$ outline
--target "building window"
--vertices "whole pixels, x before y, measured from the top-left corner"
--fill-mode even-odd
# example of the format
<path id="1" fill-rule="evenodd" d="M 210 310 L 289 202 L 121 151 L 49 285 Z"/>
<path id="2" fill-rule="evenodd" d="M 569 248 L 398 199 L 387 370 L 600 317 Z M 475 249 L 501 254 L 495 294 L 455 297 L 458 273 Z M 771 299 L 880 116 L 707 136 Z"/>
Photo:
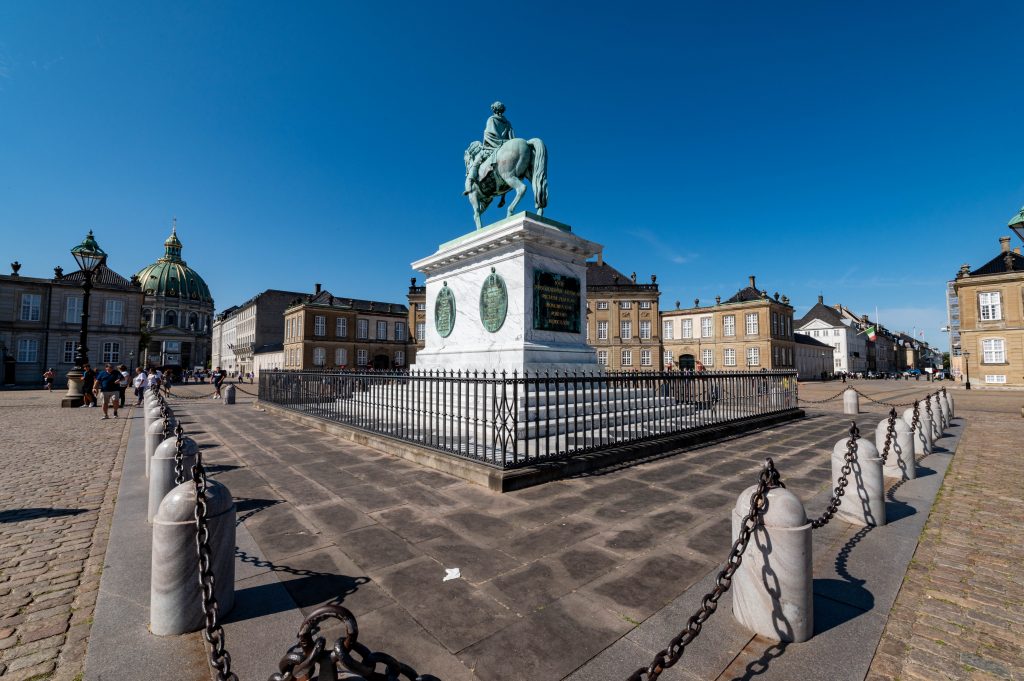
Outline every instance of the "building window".
<path id="1" fill-rule="evenodd" d="M 322 337 L 326 335 L 326 316 L 320 315 L 316 315 L 314 318 L 314 336 Z"/>
<path id="2" fill-rule="evenodd" d="M 396 351 L 394 354 L 394 367 L 400 367 L 404 366 L 405 362 L 405 355 L 404 351 Z"/>
<path id="3" fill-rule="evenodd" d="M 778 336 L 778 330 L 779 318 L 777 313 L 773 312 L 771 314 L 772 331 L 772 335 Z"/>
<path id="4" fill-rule="evenodd" d="M 377 321 L 376 326 L 376 340 L 387 340 L 387 331 L 388 323 L 385 321 Z"/>
<path id="5" fill-rule="evenodd" d="M 65 320 L 66 323 L 75 323 L 80 324 L 82 312 L 82 297 L 80 296 L 71 295 L 67 297 L 66 301 Z"/>
<path id="6" fill-rule="evenodd" d="M 992 384 L 1006 384 L 1006 375 L 985 375 L 985 383 Z"/>
<path id="7" fill-rule="evenodd" d="M 337 348 L 335 352 L 335 365 L 339 367 L 347 365 L 348 361 L 347 356 L 347 349 L 343 348 Z"/>
<path id="8" fill-rule="evenodd" d="M 426 306 L 424 302 L 423 302 L 416 303 L 415 308 L 418 311 L 425 311 L 426 307 Z"/>
<path id="9" fill-rule="evenodd" d="M 107 300 L 105 304 L 104 324 L 119 326 L 123 323 L 123 300 Z"/>
<path id="10" fill-rule="evenodd" d="M 662 335 L 664 340 L 671 340 L 674 338 L 673 329 L 673 325 L 671 320 L 663 320 L 663 331 Z"/>
<path id="11" fill-rule="evenodd" d="M 415 327 L 416 337 L 419 340 L 425 340 L 425 322 L 417 322 Z"/>
<path id="12" fill-rule="evenodd" d="M 357 319 L 357 338 L 363 340 L 369 339 L 368 338 L 369 321 L 365 319 Z"/>
<path id="13" fill-rule="evenodd" d="M 632 307 L 632 302 L 630 301 L 620 301 L 619 305 L 620 309 L 631 309 Z"/>
<path id="14" fill-rule="evenodd" d="M 652 352 L 649 350 L 641 350 L 640 356 L 640 360 L 641 366 L 649 367 L 653 365 L 652 356 Z"/>
<path id="15" fill-rule="evenodd" d="M 841 335 L 840 330 L 841 329 L 834 329 L 833 332 L 833 336 L 837 337 Z"/>
<path id="16" fill-rule="evenodd" d="M 103 358 L 103 362 L 117 363 L 120 359 L 120 343 L 107 341 L 103 343 L 103 350 L 102 354 Z"/>
<path id="17" fill-rule="evenodd" d="M 1001 319 L 1001 294 L 998 292 L 984 292 L 979 294 L 979 301 L 980 319 L 984 321 L 992 321 Z"/>
<path id="18" fill-rule="evenodd" d="M 746 335 L 757 335 L 759 332 L 759 322 L 757 313 L 749 313 L 745 315 L 746 329 Z"/>
<path id="19" fill-rule="evenodd" d="M 26 293 L 21 295 L 21 308 L 20 321 L 40 321 L 40 316 L 41 295 L 37 294 L 28 294 Z"/>
<path id="20" fill-rule="evenodd" d="M 603 320 L 597 322 L 597 336 L 598 340 L 608 340 L 608 321 Z"/>
<path id="21" fill-rule="evenodd" d="M 620 338 L 623 340 L 630 340 L 632 337 L 632 320 L 623 320 L 620 324 Z"/>
<path id="22" fill-rule="evenodd" d="M 732 348 L 727 348 L 723 350 L 723 362 L 725 366 L 736 366 L 736 350 Z"/>
<path id="23" fill-rule="evenodd" d="M 982 341 L 983 355 L 983 363 L 988 364 L 998 364 L 1005 363 L 1005 345 L 1003 339 L 985 339 Z"/>
<path id="24" fill-rule="evenodd" d="M 693 337 L 693 319 L 684 319 L 682 322 L 682 339 L 688 339 Z"/>
<path id="25" fill-rule="evenodd" d="M 663 363 L 666 370 L 672 366 L 673 362 L 672 352 L 668 350 L 663 352 Z"/>
<path id="26" fill-rule="evenodd" d="M 651 339 L 652 333 L 651 321 L 647 320 L 641 320 L 639 324 L 640 338 L 646 340 Z"/>
<path id="27" fill-rule="evenodd" d="M 347 322 L 347 318 L 343 317 L 337 317 L 336 320 L 336 336 L 342 338 L 346 338 L 348 334 Z"/>
<path id="28" fill-rule="evenodd" d="M 167 326 L 177 326 L 177 313 L 174 311 L 166 311 L 164 318 L 164 324 Z"/>
<path id="29" fill-rule="evenodd" d="M 609 309 L 609 305 L 608 301 L 598 301 L 596 305 L 598 310 L 607 310 Z"/>
<path id="30" fill-rule="evenodd" d="M 735 315 L 727 315 L 723 317 L 723 335 L 727 337 L 734 337 L 736 334 L 736 320 Z"/>
<path id="31" fill-rule="evenodd" d="M 712 333 L 712 325 L 713 321 L 712 317 L 703 317 L 700 319 L 701 333 L 701 338 L 707 338 L 711 337 Z"/>
<path id="32" fill-rule="evenodd" d="M 777 346 L 772 348 L 773 360 L 773 366 L 777 366 L 781 364 L 780 354 L 780 350 Z"/>
<path id="33" fill-rule="evenodd" d="M 621 350 L 621 367 L 632 367 L 632 350 Z"/>
<path id="34" fill-rule="evenodd" d="M 313 349 L 313 362 L 314 366 L 324 366 L 326 363 L 326 352 L 325 348 L 317 347 Z"/>
<path id="35" fill-rule="evenodd" d="M 792 330 L 791 328 L 792 318 L 787 316 L 784 317 L 785 325 L 785 333 L 786 337 L 792 337 Z"/>
<path id="36" fill-rule="evenodd" d="M 714 358 L 713 349 L 707 348 L 702 350 L 702 356 L 701 360 L 703 365 L 706 367 L 710 367 L 714 365 Z"/>
<path id="37" fill-rule="evenodd" d="M 599 350 L 597 353 L 598 364 L 601 366 L 608 366 L 608 350 Z"/>
<path id="38" fill-rule="evenodd" d="M 364 349 L 358 349 L 357 352 L 357 362 L 358 366 L 363 367 L 368 366 L 368 350 Z"/>
<path id="39" fill-rule="evenodd" d="M 642 310 L 647 310 L 651 309 L 652 305 L 650 301 L 640 301 L 639 304 L 639 308 Z"/>
<path id="40" fill-rule="evenodd" d="M 747 366 L 756 366 L 760 365 L 760 361 L 759 348 L 755 347 L 749 347 L 746 352 Z"/>
<path id="41" fill-rule="evenodd" d="M 38 361 L 38 340 L 34 339 L 19 339 L 17 347 L 17 362 L 22 363 L 33 363 Z"/>
<path id="42" fill-rule="evenodd" d="M 64 341 L 63 346 L 63 363 L 68 364 L 74 363 L 75 349 L 75 341 Z"/>
<path id="43" fill-rule="evenodd" d="M 400 322 L 395 322 L 394 328 L 395 332 L 395 341 L 406 341 L 406 323 L 398 321 Z"/>

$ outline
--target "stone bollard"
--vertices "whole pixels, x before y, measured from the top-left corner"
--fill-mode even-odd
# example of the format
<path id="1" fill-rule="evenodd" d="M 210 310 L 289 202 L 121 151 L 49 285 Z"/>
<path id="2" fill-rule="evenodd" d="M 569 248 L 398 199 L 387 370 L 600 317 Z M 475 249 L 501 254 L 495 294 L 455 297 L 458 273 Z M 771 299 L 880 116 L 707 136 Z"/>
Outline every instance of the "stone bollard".
<path id="1" fill-rule="evenodd" d="M 177 424 L 172 414 L 164 418 L 155 418 L 146 429 L 145 440 L 146 472 L 147 478 L 150 474 L 151 460 L 159 444 L 164 441 L 164 425 L 166 420 L 166 429 L 167 437 L 173 437 L 173 431 Z"/>
<path id="2" fill-rule="evenodd" d="M 179 635 L 199 630 L 204 624 L 196 547 L 195 496 L 194 484 L 190 480 L 173 488 L 164 498 L 153 521 L 150 621 L 150 631 L 159 636 Z M 232 609 L 234 602 L 234 558 L 236 509 L 229 490 L 217 481 L 210 481 L 206 493 L 210 551 L 210 566 L 215 578 L 215 595 L 218 605 L 218 614 L 221 618 Z"/>
<path id="3" fill-rule="evenodd" d="M 847 479 L 848 483 L 835 516 L 853 524 L 868 526 L 881 526 L 886 524 L 884 492 L 884 481 L 881 458 L 875 446 L 868 440 L 862 437 L 856 440 L 857 450 L 855 459 L 851 465 L 851 472 Z M 842 474 L 849 438 L 843 438 L 835 444 L 832 455 L 832 483 L 838 481 Z"/>
<path id="4" fill-rule="evenodd" d="M 844 414 L 851 415 L 856 415 L 860 413 L 859 406 L 859 395 L 853 388 L 849 388 L 844 391 L 843 396 Z"/>
<path id="5" fill-rule="evenodd" d="M 948 429 L 952 424 L 952 415 L 948 400 L 945 394 L 941 393 L 939 395 L 939 400 L 940 410 L 943 415 L 945 426 Z"/>
<path id="6" fill-rule="evenodd" d="M 176 486 L 175 460 L 177 437 L 172 435 L 158 445 L 150 462 L 149 491 L 149 498 L 147 520 L 152 522 L 164 497 Z M 182 441 L 182 452 L 183 456 L 182 467 L 186 482 L 191 480 L 191 468 L 195 464 L 198 447 L 195 441 L 184 435 Z"/>
<path id="7" fill-rule="evenodd" d="M 945 429 L 949 426 L 942 410 L 941 401 L 937 393 L 929 398 L 932 406 L 933 422 L 933 428 L 934 440 L 940 439 L 944 434 Z"/>
<path id="8" fill-rule="evenodd" d="M 151 425 L 153 421 L 159 418 L 163 414 L 162 409 L 166 409 L 168 413 L 172 413 L 170 407 L 161 403 L 159 403 L 152 407 L 146 408 L 145 413 L 145 424 L 147 428 Z"/>
<path id="9" fill-rule="evenodd" d="M 918 427 L 917 431 L 912 433 L 914 444 L 914 452 L 916 456 L 930 455 L 932 451 L 931 422 L 922 403 L 919 409 Z M 902 415 L 903 419 L 909 427 L 913 425 L 913 408 L 907 408 Z"/>
<path id="10" fill-rule="evenodd" d="M 916 479 L 916 466 L 913 449 L 913 437 L 910 428 L 902 418 L 897 417 L 894 424 L 895 434 L 891 440 L 888 456 L 883 463 L 883 477 L 892 477 L 902 479 Z M 876 430 L 875 441 L 879 455 L 883 454 L 885 441 L 887 436 L 889 419 L 887 418 L 880 422 Z"/>
<path id="11" fill-rule="evenodd" d="M 228 404 L 235 404 L 236 398 L 236 390 L 234 385 L 228 385 L 224 390 L 224 394 L 223 403 L 227 405 Z"/>
<path id="12" fill-rule="evenodd" d="M 783 488 L 774 488 L 767 492 L 767 501 L 762 524 L 756 527 L 733 579 L 733 615 L 739 623 L 758 634 L 778 641 L 799 642 L 809 640 L 813 633 L 813 607 L 811 526 L 801 502 L 794 494 Z M 733 543 L 737 539 L 757 484 L 742 491 L 732 512 L 732 531 Z"/>

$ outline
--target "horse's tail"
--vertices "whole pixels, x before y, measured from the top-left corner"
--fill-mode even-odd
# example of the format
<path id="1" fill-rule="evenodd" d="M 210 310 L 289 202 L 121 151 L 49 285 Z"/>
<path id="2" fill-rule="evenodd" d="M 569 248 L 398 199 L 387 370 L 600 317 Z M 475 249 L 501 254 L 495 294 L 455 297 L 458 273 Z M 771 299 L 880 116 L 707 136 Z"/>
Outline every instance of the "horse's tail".
<path id="1" fill-rule="evenodd" d="M 541 210 L 547 206 L 548 200 L 547 159 L 546 147 L 543 141 L 538 138 L 533 138 L 527 141 L 533 152 L 533 164 L 531 176 L 531 180 L 537 209 Z"/>

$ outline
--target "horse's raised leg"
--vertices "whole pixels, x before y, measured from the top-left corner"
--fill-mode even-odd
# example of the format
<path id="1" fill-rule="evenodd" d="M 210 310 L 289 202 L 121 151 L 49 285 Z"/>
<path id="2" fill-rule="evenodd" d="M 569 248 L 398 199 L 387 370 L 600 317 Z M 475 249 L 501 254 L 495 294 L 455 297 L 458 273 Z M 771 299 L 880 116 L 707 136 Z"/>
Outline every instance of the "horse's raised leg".
<path id="1" fill-rule="evenodd" d="M 509 205 L 507 212 L 507 216 L 512 216 L 515 212 L 515 210 L 526 192 L 526 185 L 517 177 L 513 175 L 509 176 L 503 176 L 502 177 L 509 186 L 515 190 L 515 197 Z"/>
<path id="2" fill-rule="evenodd" d="M 475 223 L 477 230 L 482 229 L 481 219 L 480 216 L 482 211 L 477 193 L 474 189 L 468 196 L 469 201 L 473 210 Z"/>

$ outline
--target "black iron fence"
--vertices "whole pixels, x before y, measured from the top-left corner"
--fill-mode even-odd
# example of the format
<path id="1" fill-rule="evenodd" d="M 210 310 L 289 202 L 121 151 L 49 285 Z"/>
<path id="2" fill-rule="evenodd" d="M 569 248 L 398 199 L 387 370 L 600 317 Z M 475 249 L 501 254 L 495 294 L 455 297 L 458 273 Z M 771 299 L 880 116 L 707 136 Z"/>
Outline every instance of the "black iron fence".
<path id="1" fill-rule="evenodd" d="M 796 371 L 725 372 L 573 373 L 396 372 L 392 371 L 341 372 L 275 372 L 260 373 L 259 400 L 363 430 L 377 433 L 503 468 L 514 468 L 547 459 L 570 456 L 797 409 Z"/>

